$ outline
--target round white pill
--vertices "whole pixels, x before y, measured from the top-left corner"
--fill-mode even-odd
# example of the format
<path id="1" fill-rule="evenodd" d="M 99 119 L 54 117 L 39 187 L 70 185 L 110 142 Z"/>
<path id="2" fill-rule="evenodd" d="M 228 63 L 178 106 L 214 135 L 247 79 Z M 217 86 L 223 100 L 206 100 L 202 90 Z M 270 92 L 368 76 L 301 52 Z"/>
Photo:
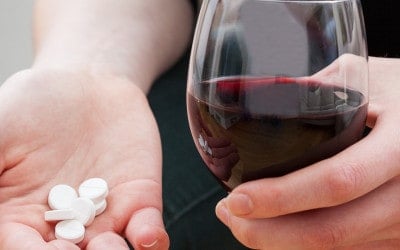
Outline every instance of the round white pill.
<path id="1" fill-rule="evenodd" d="M 55 210 L 62 209 L 67 209 L 71 207 L 72 201 L 76 199 L 78 195 L 75 189 L 67 185 L 62 184 L 54 186 L 51 190 L 50 190 L 48 198 L 48 203 L 50 207 L 51 208 Z"/>
<path id="2" fill-rule="evenodd" d="M 46 211 L 44 215 L 45 219 L 45 221 L 57 221 L 74 219 L 75 217 L 75 212 L 71 209 L 63 209 L 61 210 L 54 210 Z"/>
<path id="3" fill-rule="evenodd" d="M 108 194 L 108 187 L 107 183 L 104 179 L 98 178 L 91 178 L 85 181 L 79 186 L 78 191 L 80 197 L 85 197 L 90 199 L 96 204 L 100 202 L 105 199 Z"/>
<path id="4" fill-rule="evenodd" d="M 99 203 L 95 204 L 95 208 L 96 210 L 95 215 L 97 216 L 104 212 L 107 206 L 107 204 L 106 200 L 104 200 Z"/>
<path id="5" fill-rule="evenodd" d="M 55 235 L 57 239 L 60 239 L 69 241 L 75 244 L 81 242 L 84 238 L 85 233 L 85 229 L 83 225 L 79 221 L 75 220 L 65 220 L 58 223 L 57 224 L 55 228 Z"/>
<path id="6" fill-rule="evenodd" d="M 95 217 L 95 215 L 96 209 L 94 204 L 90 199 L 83 197 L 79 197 L 72 202 L 71 207 L 75 214 L 75 219 L 85 226 L 86 226 L 90 225 L 93 221 Z"/>

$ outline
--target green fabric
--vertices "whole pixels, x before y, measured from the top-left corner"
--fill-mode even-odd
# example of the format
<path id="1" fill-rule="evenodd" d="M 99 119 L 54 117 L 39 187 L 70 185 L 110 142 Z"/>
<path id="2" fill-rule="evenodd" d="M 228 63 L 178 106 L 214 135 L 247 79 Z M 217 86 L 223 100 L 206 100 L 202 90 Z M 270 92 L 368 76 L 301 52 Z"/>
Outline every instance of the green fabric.
<path id="1" fill-rule="evenodd" d="M 229 230 L 215 217 L 215 204 L 226 195 L 226 192 L 208 171 L 195 148 L 190 132 L 187 119 L 185 95 L 188 59 L 186 54 L 179 63 L 156 82 L 148 96 L 150 104 L 157 120 L 161 134 L 163 151 L 163 185 L 164 219 L 171 241 L 171 250 L 205 249 L 210 250 L 226 250 L 246 249 L 236 241 Z"/>

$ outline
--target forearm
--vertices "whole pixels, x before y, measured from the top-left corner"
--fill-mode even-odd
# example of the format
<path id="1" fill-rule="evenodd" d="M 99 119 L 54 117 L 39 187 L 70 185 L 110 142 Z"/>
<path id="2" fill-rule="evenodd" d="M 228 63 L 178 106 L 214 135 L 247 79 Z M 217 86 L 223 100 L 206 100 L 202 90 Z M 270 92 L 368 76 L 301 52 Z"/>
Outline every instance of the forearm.
<path id="1" fill-rule="evenodd" d="M 171 0 L 167 2 L 156 0 L 68 0 L 37 0 L 34 18 L 34 29 L 35 55 L 34 68 L 63 68 L 85 70 L 95 74 L 110 74 L 128 78 L 146 92 L 155 78 L 175 62 L 187 47 L 191 37 L 193 13 L 188 0 Z"/>

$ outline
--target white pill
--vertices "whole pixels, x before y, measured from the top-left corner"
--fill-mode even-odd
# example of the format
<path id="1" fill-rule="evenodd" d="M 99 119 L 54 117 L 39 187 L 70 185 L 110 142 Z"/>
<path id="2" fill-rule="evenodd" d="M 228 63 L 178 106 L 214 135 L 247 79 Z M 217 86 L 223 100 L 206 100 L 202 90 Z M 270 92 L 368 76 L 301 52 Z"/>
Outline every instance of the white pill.
<path id="1" fill-rule="evenodd" d="M 105 199 L 108 194 L 108 186 L 106 181 L 100 178 L 92 178 L 85 181 L 80 185 L 78 189 L 79 195 L 81 197 L 85 197 L 90 199 L 96 204 L 100 202 Z"/>
<path id="2" fill-rule="evenodd" d="M 62 184 L 54 186 L 51 190 L 50 190 L 48 198 L 48 203 L 50 207 L 51 208 L 55 210 L 62 209 L 68 209 L 71 207 L 72 201 L 76 199 L 78 195 L 75 189 L 67 185 Z"/>
<path id="3" fill-rule="evenodd" d="M 58 221 L 74 219 L 76 215 L 75 216 L 75 212 L 71 209 L 62 209 L 58 210 L 54 210 L 46 211 L 44 215 L 45 219 L 45 221 Z"/>
<path id="4" fill-rule="evenodd" d="M 94 203 L 89 199 L 84 197 L 79 197 L 72 202 L 71 207 L 75 214 L 75 219 L 77 220 L 85 226 L 86 226 L 90 225 L 93 221 L 95 217 L 95 213 L 96 211 Z"/>
<path id="5" fill-rule="evenodd" d="M 75 244 L 81 242 L 84 238 L 85 233 L 85 229 L 83 225 L 79 221 L 75 220 L 65 220 L 58 223 L 57 224 L 55 228 L 55 235 L 57 239 L 60 239 L 69 241 Z"/>
<path id="6" fill-rule="evenodd" d="M 97 216 L 104 212 L 107 206 L 107 204 L 106 200 L 104 200 L 99 203 L 95 204 L 95 208 L 96 210 L 95 215 Z"/>

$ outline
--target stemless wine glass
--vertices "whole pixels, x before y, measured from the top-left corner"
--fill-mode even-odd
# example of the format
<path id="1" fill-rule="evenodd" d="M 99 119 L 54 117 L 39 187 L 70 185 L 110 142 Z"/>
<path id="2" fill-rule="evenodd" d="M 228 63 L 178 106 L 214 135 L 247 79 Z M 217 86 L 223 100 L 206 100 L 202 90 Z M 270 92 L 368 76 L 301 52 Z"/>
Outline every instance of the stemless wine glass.
<path id="1" fill-rule="evenodd" d="M 195 34 L 191 55 L 187 89 L 187 105 L 190 128 L 196 146 L 202 158 L 215 177 L 229 190 L 244 182 L 260 178 L 281 176 L 336 154 L 360 139 L 364 131 L 368 104 L 368 60 L 365 30 L 360 0 L 205 0 L 201 9 Z"/>

